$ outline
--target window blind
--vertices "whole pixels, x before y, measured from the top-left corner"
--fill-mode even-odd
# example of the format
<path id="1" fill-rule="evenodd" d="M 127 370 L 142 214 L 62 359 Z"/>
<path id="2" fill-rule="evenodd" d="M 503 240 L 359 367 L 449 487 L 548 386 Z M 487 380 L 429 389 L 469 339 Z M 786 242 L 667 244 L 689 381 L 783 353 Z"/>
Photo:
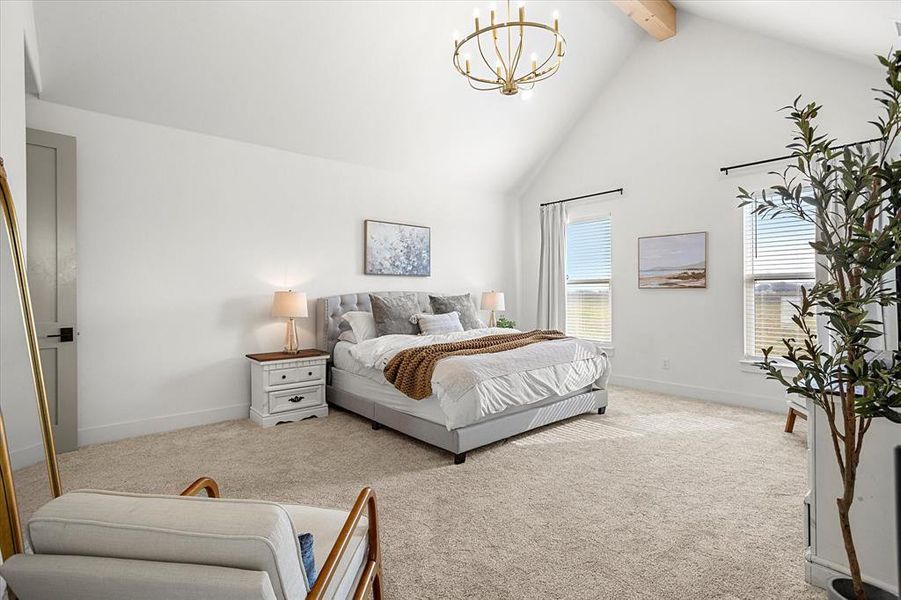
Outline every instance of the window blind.
<path id="1" fill-rule="evenodd" d="M 611 249 L 611 224 L 609 216 L 598 219 L 570 223 L 567 227 L 566 306 L 566 334 L 609 345 L 612 340 L 611 311 L 611 288 L 610 283 L 612 270 Z"/>
<path id="2" fill-rule="evenodd" d="M 809 289 L 815 283 L 815 253 L 809 244 L 815 240 L 815 228 L 813 224 L 786 214 L 771 218 L 753 214 L 753 204 L 745 207 L 744 226 L 744 238 L 745 258 L 744 264 L 745 296 L 745 354 L 750 357 L 762 357 L 762 348 L 772 346 L 777 356 L 784 348 L 782 338 L 798 337 L 800 330 L 791 320 L 795 312 L 791 304 L 800 302 L 802 286 Z M 810 327 L 816 328 L 811 317 Z"/>

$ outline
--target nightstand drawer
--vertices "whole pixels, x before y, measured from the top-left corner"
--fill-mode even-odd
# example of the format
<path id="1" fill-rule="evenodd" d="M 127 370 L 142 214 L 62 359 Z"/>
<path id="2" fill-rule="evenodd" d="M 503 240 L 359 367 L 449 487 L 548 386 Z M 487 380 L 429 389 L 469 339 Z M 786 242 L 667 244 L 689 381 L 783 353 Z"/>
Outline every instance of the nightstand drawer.
<path id="1" fill-rule="evenodd" d="M 325 369 L 324 365 L 312 365 L 282 369 L 274 369 L 269 371 L 268 380 L 268 384 L 271 386 L 283 385 L 308 381 L 316 381 L 324 379 Z"/>
<path id="2" fill-rule="evenodd" d="M 324 386 L 319 385 L 311 387 L 269 393 L 269 413 L 277 413 L 320 405 L 324 405 L 325 401 L 324 392 Z"/>

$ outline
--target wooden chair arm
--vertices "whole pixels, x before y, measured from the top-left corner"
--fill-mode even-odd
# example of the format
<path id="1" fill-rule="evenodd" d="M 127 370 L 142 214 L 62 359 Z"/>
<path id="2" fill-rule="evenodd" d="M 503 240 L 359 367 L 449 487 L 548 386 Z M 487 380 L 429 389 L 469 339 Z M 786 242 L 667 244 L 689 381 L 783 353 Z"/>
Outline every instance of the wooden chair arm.
<path id="1" fill-rule="evenodd" d="M 307 596 L 307 600 L 321 600 L 333 578 L 337 567 L 345 553 L 354 532 L 358 526 L 365 508 L 367 510 L 369 543 L 368 559 L 354 595 L 355 599 L 367 598 L 371 589 L 378 600 L 382 597 L 381 584 L 381 565 L 376 494 L 372 488 L 364 487 L 359 494 L 332 549 L 318 575 L 315 584 Z"/>
<path id="2" fill-rule="evenodd" d="M 220 498 L 220 492 L 218 484 L 211 478 L 207 477 L 200 477 L 191 484 L 180 493 L 181 496 L 197 496 L 202 490 L 206 490 L 208 498 Z"/>

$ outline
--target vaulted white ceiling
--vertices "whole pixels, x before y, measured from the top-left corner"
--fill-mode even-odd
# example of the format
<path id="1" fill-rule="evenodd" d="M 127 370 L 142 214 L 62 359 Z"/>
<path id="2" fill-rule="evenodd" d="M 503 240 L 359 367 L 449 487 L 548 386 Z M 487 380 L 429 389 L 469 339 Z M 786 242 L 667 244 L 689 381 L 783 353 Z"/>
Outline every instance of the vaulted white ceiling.
<path id="1" fill-rule="evenodd" d="M 635 23 L 606 1 L 526 1 L 527 15 L 546 21 L 557 8 L 569 49 L 560 73 L 537 87 L 531 101 L 471 90 L 451 66 L 451 32 L 471 30 L 474 5 L 486 12 L 487 1 L 313 2 L 207 0 L 170 2 L 34 0 L 44 99 L 81 108 L 322 157 L 396 171 L 416 172 L 440 182 L 505 192 L 521 189 L 531 173 L 557 145 L 639 43 L 654 43 Z M 681 14 L 690 13 L 872 65 L 872 54 L 886 52 L 897 40 L 893 19 L 901 19 L 901 0 L 673 0 Z"/>
<path id="2" fill-rule="evenodd" d="M 440 181 L 497 191 L 513 190 L 568 129 L 645 34 L 613 6 L 603 2 L 527 2 L 527 14 L 546 22 L 558 8 L 561 29 L 568 41 L 568 54 L 559 74 L 537 87 L 530 101 L 472 90 L 452 66 L 452 31 L 470 31 L 474 2 L 308 2 L 202 1 L 198 2 L 36 1 L 35 6 L 43 81 L 42 99 L 91 110 L 389 170 L 416 171 Z M 479 2 L 484 15 L 488 2 Z"/>
<path id="3" fill-rule="evenodd" d="M 860 62 L 872 66 L 877 65 L 874 55 L 884 55 L 894 47 L 900 49 L 894 20 L 901 20 L 901 1 L 897 0 L 671 0 L 678 9 L 706 18 L 800 45 Z"/>

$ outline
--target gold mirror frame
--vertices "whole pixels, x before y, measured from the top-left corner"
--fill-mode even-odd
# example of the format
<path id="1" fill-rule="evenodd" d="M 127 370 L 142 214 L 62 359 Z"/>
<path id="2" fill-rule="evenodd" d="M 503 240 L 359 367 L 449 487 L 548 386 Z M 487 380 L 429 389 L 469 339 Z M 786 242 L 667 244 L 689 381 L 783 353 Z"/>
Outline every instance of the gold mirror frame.
<path id="1" fill-rule="evenodd" d="M 46 391 L 38 345 L 33 311 L 27 278 L 25 257 L 22 246 L 15 209 L 2 157 L 0 157 L 0 203 L 12 257 L 31 367 L 50 486 L 53 499 L 61 495 L 61 485 Z M 24 550 L 6 433 L 0 409 L 0 489 L 0 503 L 7 519 L 0 519 L 0 551 L 4 560 Z"/>

